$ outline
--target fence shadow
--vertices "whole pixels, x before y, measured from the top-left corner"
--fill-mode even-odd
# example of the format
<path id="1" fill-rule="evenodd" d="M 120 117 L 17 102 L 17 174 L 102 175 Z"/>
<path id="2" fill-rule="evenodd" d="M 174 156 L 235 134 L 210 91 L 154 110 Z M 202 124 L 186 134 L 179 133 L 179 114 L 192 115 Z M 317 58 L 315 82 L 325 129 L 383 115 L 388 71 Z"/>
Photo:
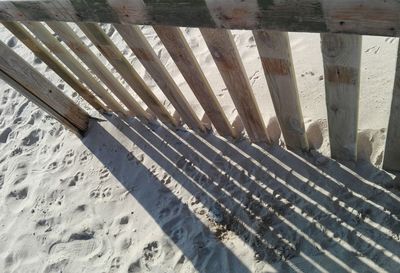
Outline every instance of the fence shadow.
<path id="1" fill-rule="evenodd" d="M 193 196 L 193 203 L 202 205 L 208 212 L 208 225 L 200 221 L 201 216 L 195 207 L 180 200 L 164 181 L 153 176 L 151 180 L 152 193 L 156 195 L 161 192 L 167 197 L 169 209 L 179 208 L 179 217 L 189 217 L 201 229 L 201 237 L 180 239 L 176 235 L 176 226 L 169 224 L 168 219 L 161 219 L 159 211 L 153 211 L 149 198 L 131 193 L 157 222 L 165 233 L 181 250 L 199 272 L 251 272 L 224 243 L 230 233 L 234 233 L 254 251 L 256 260 L 269 263 L 278 272 L 344 272 L 348 271 L 369 272 L 394 272 L 400 265 L 400 199 L 397 189 L 393 189 L 393 179 L 383 171 L 371 169 L 368 178 L 359 175 L 356 169 L 347 168 L 327 158 L 318 159 L 319 166 L 315 166 L 315 156 L 307 155 L 299 156 L 278 146 L 264 147 L 251 144 L 245 140 L 232 143 L 213 135 L 200 136 L 185 130 L 173 131 L 159 124 L 145 125 L 135 119 L 128 124 L 117 118 L 112 117 L 108 120 L 186 190 Z M 94 137 L 101 138 L 101 143 L 118 145 L 121 152 L 119 165 L 127 164 L 125 155 L 130 152 L 96 122 L 83 142 L 103 163 L 127 189 L 131 188 L 129 182 L 108 159 L 88 139 Z M 209 258 L 210 253 L 225 253 L 227 263 L 215 258 L 205 265 L 204 260 Z M 146 168 L 140 162 L 136 168 Z"/>

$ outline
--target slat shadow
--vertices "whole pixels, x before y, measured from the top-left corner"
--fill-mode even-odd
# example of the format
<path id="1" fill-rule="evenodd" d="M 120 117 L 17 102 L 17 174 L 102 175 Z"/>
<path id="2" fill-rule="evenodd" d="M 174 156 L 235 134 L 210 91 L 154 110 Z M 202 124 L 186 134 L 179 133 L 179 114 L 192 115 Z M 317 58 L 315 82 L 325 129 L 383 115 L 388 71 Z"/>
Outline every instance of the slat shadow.
<path id="1" fill-rule="evenodd" d="M 400 199 L 398 195 L 371 181 L 366 180 L 352 171 L 329 159 L 325 165 L 317 167 L 312 164 L 313 158 L 306 155 L 301 157 L 279 147 L 262 147 L 253 145 L 243 140 L 236 143 L 230 143 L 213 135 L 199 136 L 184 130 L 173 131 L 158 124 L 147 126 L 135 120 L 129 124 L 112 117 L 108 120 L 210 211 L 220 216 L 209 219 L 213 230 L 199 221 L 195 211 L 185 205 L 185 214 L 191 214 L 199 223 L 207 236 L 215 240 L 215 246 L 226 252 L 230 263 L 239 265 L 236 272 L 250 272 L 231 251 L 222 244 L 226 235 L 231 231 L 254 250 L 256 259 L 271 264 L 277 271 L 292 272 L 303 270 L 315 272 L 341 272 L 355 270 L 370 272 L 392 271 L 400 265 L 400 247 L 399 237 Z M 165 233 L 180 247 L 184 254 L 200 272 L 211 272 L 203 269 L 196 254 L 184 252 L 191 240 L 183 242 L 174 241 L 173 228 L 160 221 L 158 223 Z M 159 181 L 153 180 L 155 189 L 162 187 L 178 203 L 182 202 Z M 391 178 L 383 172 L 379 172 L 375 179 L 390 182 Z M 105 131 L 100 133 L 107 136 L 104 143 L 112 143 L 116 141 Z M 100 158 L 102 153 L 96 153 L 96 147 L 89 147 L 89 141 L 85 144 Z M 157 212 L 147 210 L 157 222 L 158 217 Z M 146 200 L 139 200 L 146 209 Z M 99 158 L 103 163 L 107 163 L 106 159 Z M 128 188 L 123 179 L 119 181 Z"/>

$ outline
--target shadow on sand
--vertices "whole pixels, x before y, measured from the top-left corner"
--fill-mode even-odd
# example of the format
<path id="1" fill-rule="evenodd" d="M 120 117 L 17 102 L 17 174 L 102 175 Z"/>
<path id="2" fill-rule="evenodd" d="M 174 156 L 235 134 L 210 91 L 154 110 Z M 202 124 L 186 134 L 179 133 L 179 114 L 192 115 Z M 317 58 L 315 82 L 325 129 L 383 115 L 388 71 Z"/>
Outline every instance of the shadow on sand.
<path id="1" fill-rule="evenodd" d="M 243 140 L 233 143 L 213 135 L 202 136 L 183 130 L 173 131 L 159 124 L 145 125 L 133 119 L 129 124 L 111 116 L 108 121 L 166 172 L 164 178 L 157 177 L 150 168 L 147 188 L 151 190 L 146 194 L 131 193 L 154 219 L 169 238 L 179 247 L 183 254 L 199 272 L 253 272 L 258 265 L 269 264 L 274 271 L 285 272 L 395 272 L 400 266 L 400 198 L 397 186 L 388 174 L 369 165 L 357 165 L 351 169 L 327 158 L 321 161 L 308 154 L 299 156 L 278 146 L 270 147 L 261 147 Z M 83 142 L 128 190 L 132 188 L 131 175 L 139 168 L 146 168 L 139 160 L 134 158 L 126 147 L 98 123 L 94 122 Z M 225 243 L 229 234 L 239 237 L 254 253 L 255 265 L 250 268 L 241 261 Z M 169 176 L 193 196 L 190 202 L 183 201 L 170 186 Z M 154 202 L 163 200 L 160 209 L 176 210 L 180 221 L 169 221 L 171 216 L 162 217 L 162 211 L 154 211 Z M 198 228 L 198 232 L 191 232 L 192 236 L 177 236 L 177 231 L 187 221 Z M 117 151 L 112 160 L 101 149 L 111 144 Z M 196 209 L 196 204 L 208 211 L 204 217 L 204 210 Z M 207 225 L 199 219 L 208 219 Z"/>

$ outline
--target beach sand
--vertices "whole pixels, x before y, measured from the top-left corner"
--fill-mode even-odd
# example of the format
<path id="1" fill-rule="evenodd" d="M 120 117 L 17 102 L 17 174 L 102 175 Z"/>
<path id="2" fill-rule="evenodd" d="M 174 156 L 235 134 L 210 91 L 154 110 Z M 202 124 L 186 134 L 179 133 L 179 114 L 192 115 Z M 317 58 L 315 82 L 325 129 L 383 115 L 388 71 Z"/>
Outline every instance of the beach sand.
<path id="1" fill-rule="evenodd" d="M 359 129 L 358 162 L 344 166 L 329 158 L 329 145 L 327 128 L 322 59 L 319 34 L 290 33 L 290 37 L 302 108 L 309 140 L 313 148 L 312 153 L 296 154 L 283 148 L 283 139 L 274 146 L 253 145 L 244 137 L 235 141 L 226 140 L 214 134 L 198 135 L 185 128 L 174 131 L 159 123 L 145 125 L 135 119 L 125 122 L 113 115 L 101 115 L 95 111 L 5 29 L 0 28 L 0 37 L 90 114 L 100 120 L 93 120 L 86 136 L 80 139 L 65 129 L 47 114 L 2 81 L 0 87 L 0 272 L 41 272 L 45 273 L 74 272 L 179 272 L 183 273 L 196 272 L 398 272 L 400 263 L 400 187 L 394 175 L 380 170 L 392 93 L 398 39 L 363 36 Z M 279 139 L 274 110 L 253 37 L 249 31 L 233 31 L 234 37 L 269 132 Z M 182 28 L 187 39 L 230 121 L 240 127 L 237 112 L 198 29 Z M 143 32 L 201 119 L 204 112 L 151 27 L 142 27 Z M 111 25 L 102 26 L 172 114 L 174 109 Z M 80 33 L 84 41 L 98 55 L 96 48 Z"/>

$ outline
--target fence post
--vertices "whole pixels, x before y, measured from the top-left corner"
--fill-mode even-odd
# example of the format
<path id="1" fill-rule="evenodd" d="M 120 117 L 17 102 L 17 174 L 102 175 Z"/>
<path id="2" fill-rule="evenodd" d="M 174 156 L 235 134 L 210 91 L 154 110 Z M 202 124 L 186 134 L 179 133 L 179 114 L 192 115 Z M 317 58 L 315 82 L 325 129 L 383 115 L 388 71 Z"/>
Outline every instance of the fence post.
<path id="1" fill-rule="evenodd" d="M 387 133 L 384 154 L 383 165 L 383 169 L 390 171 L 400 171 L 400 47 L 398 47 L 397 60 L 393 91 L 389 120 Z"/>
<path id="2" fill-rule="evenodd" d="M 254 36 L 260 56 L 267 82 L 275 110 L 287 147 L 293 149 L 308 150 L 308 145 L 298 92 L 289 39 L 287 32 L 265 31 L 253 31 Z"/>
<path id="3" fill-rule="evenodd" d="M 324 65 L 326 100 L 329 129 L 329 134 L 332 158 L 345 161 L 357 161 L 357 139 L 360 74 L 361 51 L 362 37 L 358 35 L 336 34 L 330 34 L 326 33 L 321 35 L 321 42 Z"/>

